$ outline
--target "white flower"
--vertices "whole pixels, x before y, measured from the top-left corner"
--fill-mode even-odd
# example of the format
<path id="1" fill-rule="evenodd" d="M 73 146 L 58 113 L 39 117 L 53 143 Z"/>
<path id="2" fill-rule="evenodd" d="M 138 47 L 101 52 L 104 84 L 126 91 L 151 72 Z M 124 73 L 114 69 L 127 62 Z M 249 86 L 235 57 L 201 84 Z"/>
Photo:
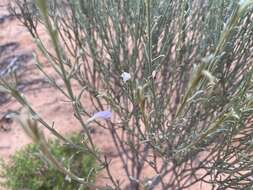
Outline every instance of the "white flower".
<path id="1" fill-rule="evenodd" d="M 125 72 L 124 71 L 121 75 L 122 78 L 124 82 L 126 82 L 131 79 L 131 75 L 129 73 Z"/>
<path id="2" fill-rule="evenodd" d="M 152 181 L 150 180 L 148 180 L 147 185 L 150 186 L 152 185 Z"/>

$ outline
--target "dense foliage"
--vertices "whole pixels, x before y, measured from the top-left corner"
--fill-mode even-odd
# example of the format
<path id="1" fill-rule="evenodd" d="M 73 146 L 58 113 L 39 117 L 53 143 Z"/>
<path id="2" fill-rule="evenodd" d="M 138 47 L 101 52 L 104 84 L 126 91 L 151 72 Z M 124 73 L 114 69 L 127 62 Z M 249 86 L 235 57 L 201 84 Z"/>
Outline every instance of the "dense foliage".
<path id="1" fill-rule="evenodd" d="M 28 189 L 33 190 L 61 190 L 59 189 L 70 190 L 76 189 L 83 190 L 87 190 L 89 189 L 80 186 L 80 184 L 72 180 L 67 176 L 60 172 L 49 163 L 43 156 L 40 152 L 38 145 L 32 144 L 19 151 L 13 155 L 8 163 L 2 163 L 1 165 L 5 179 L 4 183 L 2 184 L 12 190 Z M 72 147 L 67 145 L 63 145 L 57 140 L 51 140 L 49 144 L 50 144 L 50 149 L 52 153 L 57 159 L 61 160 L 63 164 L 67 167 L 72 169 L 76 174 L 81 175 L 88 177 L 90 181 L 94 180 L 95 170 L 91 170 L 96 166 L 94 158 L 86 152 L 80 151 Z M 76 136 L 72 138 L 73 142 L 80 144 L 80 138 Z"/>

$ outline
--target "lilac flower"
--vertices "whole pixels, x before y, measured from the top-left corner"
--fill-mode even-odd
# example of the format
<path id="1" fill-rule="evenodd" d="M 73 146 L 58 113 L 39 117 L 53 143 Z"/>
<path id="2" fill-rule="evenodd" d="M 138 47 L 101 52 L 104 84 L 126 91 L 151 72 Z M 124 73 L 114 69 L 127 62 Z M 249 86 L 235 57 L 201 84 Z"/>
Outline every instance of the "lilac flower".
<path id="1" fill-rule="evenodd" d="M 111 118 L 112 114 L 112 112 L 108 111 L 101 111 L 96 113 L 93 115 L 94 120 L 95 119 L 107 119 Z"/>
<path id="2" fill-rule="evenodd" d="M 110 119 L 112 116 L 112 112 L 108 111 L 99 111 L 101 112 L 96 112 L 92 117 L 87 120 L 86 124 L 88 124 L 94 120 L 97 119 Z"/>

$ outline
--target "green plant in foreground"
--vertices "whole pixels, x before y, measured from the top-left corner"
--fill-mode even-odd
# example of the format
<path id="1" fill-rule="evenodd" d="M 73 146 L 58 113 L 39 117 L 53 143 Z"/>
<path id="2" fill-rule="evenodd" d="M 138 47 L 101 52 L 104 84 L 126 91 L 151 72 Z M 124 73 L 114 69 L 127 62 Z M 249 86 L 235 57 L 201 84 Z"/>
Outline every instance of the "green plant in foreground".
<path id="1" fill-rule="evenodd" d="M 3 185 L 13 190 L 27 189 L 32 190 L 71 190 L 78 189 L 83 190 L 87 190 L 90 188 L 84 188 L 77 182 L 73 180 L 69 177 L 60 172 L 50 164 L 40 151 L 39 146 L 35 144 L 31 144 L 17 152 L 13 155 L 8 163 L 2 163 L 1 166 L 3 171 L 2 174 L 5 179 Z M 95 174 L 96 162 L 93 156 L 86 152 L 81 151 L 77 151 L 77 149 L 65 144 L 61 144 L 59 140 L 50 140 L 49 143 L 51 152 L 55 157 L 57 159 L 61 161 L 65 167 L 69 168 L 77 175 L 85 176 L 90 182 L 94 181 Z M 80 135 L 72 135 L 71 140 L 77 144 L 80 144 Z"/>

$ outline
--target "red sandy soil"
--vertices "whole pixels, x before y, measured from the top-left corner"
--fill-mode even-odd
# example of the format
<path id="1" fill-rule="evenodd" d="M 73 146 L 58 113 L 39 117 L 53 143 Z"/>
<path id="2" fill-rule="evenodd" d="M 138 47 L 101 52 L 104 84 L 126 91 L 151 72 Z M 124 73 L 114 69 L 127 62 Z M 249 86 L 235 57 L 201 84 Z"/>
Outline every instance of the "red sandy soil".
<path id="1" fill-rule="evenodd" d="M 24 91 L 24 94 L 35 110 L 50 124 L 54 123 L 55 129 L 63 134 L 80 131 L 81 129 L 79 123 L 75 120 L 71 106 L 64 101 L 64 97 L 56 90 L 48 86 L 41 88 L 41 84 L 40 83 L 34 84 Z M 30 53 L 35 51 L 35 47 L 29 34 L 16 18 L 11 19 L 7 18 L 0 26 L 0 45 L 10 42 L 17 42 L 21 45 L 11 54 L 18 55 L 21 53 Z M 10 130 L 6 131 L 0 130 L 0 157 L 7 161 L 15 152 L 31 142 L 29 138 L 24 133 L 21 127 L 14 122 L 10 124 L 0 123 Z M 110 142 L 108 135 L 98 127 L 94 126 L 97 132 L 93 134 L 93 138 L 97 146 L 101 149 L 103 153 L 109 156 L 115 153 L 112 142 Z M 25 79 L 34 80 L 38 79 L 43 80 L 43 76 L 38 72 L 34 65 L 34 61 L 32 59 L 27 65 L 27 72 L 25 72 Z M 119 178 L 124 179 L 123 170 L 118 157 L 113 157 L 112 166 L 112 172 L 113 176 L 117 176 Z M 12 100 L 0 107 L 0 119 L 4 113 L 9 110 L 15 111 L 20 110 L 21 106 L 13 100 Z M 0 0 L 0 16 L 8 14 L 5 5 L 8 0 Z M 106 172 L 102 172 L 97 179 L 97 183 L 100 185 L 104 185 L 109 182 L 104 178 Z M 199 186 L 191 188 L 192 190 L 196 190 L 200 189 L 205 190 L 209 189 L 205 185 Z M 84 105 L 89 106 L 89 102 L 86 101 Z M 44 130 L 48 137 L 48 131 Z M 0 186 L 0 190 L 4 190 L 4 188 Z M 49 73 L 51 68 L 47 68 Z M 46 34 L 42 32 L 42 34 L 46 36 Z"/>

